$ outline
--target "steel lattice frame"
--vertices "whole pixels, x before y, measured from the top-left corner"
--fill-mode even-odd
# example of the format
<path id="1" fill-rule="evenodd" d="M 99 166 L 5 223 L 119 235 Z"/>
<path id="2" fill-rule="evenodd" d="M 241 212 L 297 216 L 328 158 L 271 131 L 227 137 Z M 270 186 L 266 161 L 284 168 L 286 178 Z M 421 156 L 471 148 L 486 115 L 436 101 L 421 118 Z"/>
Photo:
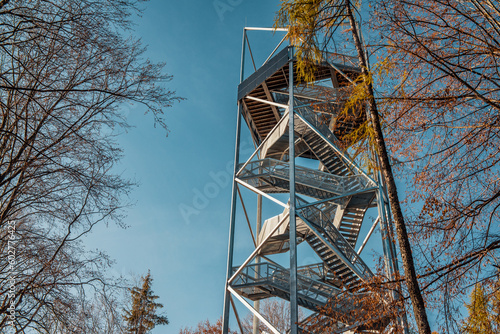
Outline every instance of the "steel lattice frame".
<path id="1" fill-rule="evenodd" d="M 300 330 L 298 322 L 298 305 L 313 310 L 324 305 L 344 288 L 369 279 L 374 275 L 359 255 L 376 227 L 380 227 L 387 276 L 391 278 L 398 269 L 394 244 L 391 238 L 390 214 L 386 191 L 379 172 L 368 173 L 358 166 L 343 149 L 339 138 L 357 126 L 367 114 L 360 113 L 355 117 L 340 117 L 341 99 L 348 97 L 356 75 L 360 72 L 354 59 L 344 55 L 325 53 L 323 62 L 318 64 L 316 70 L 317 81 L 331 80 L 331 87 L 319 85 L 309 86 L 301 84 L 296 80 L 294 49 L 291 45 L 278 52 L 284 41 L 285 36 L 260 68 L 256 69 L 247 34 L 250 30 L 283 31 L 287 29 L 245 28 L 243 33 L 240 84 L 238 88 L 238 103 L 235 152 L 224 307 L 222 333 L 228 333 L 230 303 L 242 330 L 232 296 L 236 298 L 275 334 L 280 332 L 250 304 L 247 299 L 256 301 L 270 297 L 279 297 L 290 301 L 290 333 L 295 334 Z M 264 198 L 284 207 L 283 213 L 267 220 L 261 228 L 253 234 L 239 187 L 245 187 L 258 195 L 258 203 Z M 238 196 L 241 202 L 255 247 L 255 249 L 239 267 L 234 267 L 233 260 Z M 320 257 L 324 263 L 297 268 L 297 241 L 306 241 Z M 241 124 L 242 118 L 247 123 L 257 150 L 244 162 L 240 160 Z M 378 215 L 358 250 L 354 251 L 366 211 L 371 207 L 377 207 Z M 288 252 L 291 267 L 285 268 L 268 259 L 266 255 Z M 318 170 L 294 165 L 297 156 L 318 160 L 321 164 Z M 244 75 L 246 44 L 256 71 L 245 79 Z M 358 328 L 361 324 L 355 322 L 339 324 L 338 333 Z M 277 193 L 289 193 L 290 199 L 287 204 L 271 195 Z M 372 161 L 377 164 L 378 159 L 371 150 Z M 261 206 L 256 213 L 260 222 Z M 296 195 L 307 196 L 309 201 Z"/>

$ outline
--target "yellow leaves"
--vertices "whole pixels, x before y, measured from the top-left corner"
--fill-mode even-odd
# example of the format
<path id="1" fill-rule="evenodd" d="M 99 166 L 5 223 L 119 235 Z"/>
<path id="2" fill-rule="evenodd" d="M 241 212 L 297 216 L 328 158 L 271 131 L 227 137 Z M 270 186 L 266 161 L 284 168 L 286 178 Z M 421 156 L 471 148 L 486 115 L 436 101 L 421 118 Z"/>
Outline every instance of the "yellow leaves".
<path id="1" fill-rule="evenodd" d="M 322 60 L 321 52 L 318 48 L 313 46 L 313 47 L 305 49 L 306 48 L 297 48 L 295 54 L 297 58 L 296 67 L 297 65 L 298 80 L 303 81 L 310 83 L 314 81 L 315 77 L 315 71 L 316 65 Z"/>
<path id="2" fill-rule="evenodd" d="M 466 304 L 469 315 L 463 327 L 464 333 L 477 334 L 484 333 L 486 334 L 493 333 L 492 321 L 493 313 L 491 309 L 491 305 L 490 301 L 481 284 L 476 284 L 471 294 L 470 300 L 470 304 Z"/>
<path id="3" fill-rule="evenodd" d="M 312 63 L 319 62 L 321 58 L 321 53 L 318 45 L 316 41 L 317 21 L 320 5 L 324 1 L 318 0 L 282 0 L 281 5 L 276 18 L 274 26 L 279 27 L 288 26 L 288 38 L 291 44 L 296 47 L 297 66 L 298 74 L 298 79 L 310 82 L 314 80 L 314 67 Z"/>
<path id="4" fill-rule="evenodd" d="M 313 64 L 317 64 L 321 59 L 321 47 L 318 38 L 322 31 L 335 25 L 339 25 L 344 21 L 342 0 L 281 0 L 280 8 L 275 19 L 274 27 L 280 27 L 287 26 L 289 30 L 288 34 L 288 38 L 291 44 L 296 48 L 298 76 L 298 79 L 307 82 L 312 82 L 314 78 Z"/>
<path id="5" fill-rule="evenodd" d="M 387 57 L 375 65 L 372 70 L 376 75 L 381 77 L 390 75 L 392 71 L 396 68 L 396 64 Z"/>
<path id="6" fill-rule="evenodd" d="M 297 40 L 300 37 L 311 31 L 316 25 L 316 21 L 320 3 L 323 1 L 311 0 L 282 0 L 282 2 L 275 21 L 275 27 L 285 26 L 289 26 L 290 30 L 289 37 L 291 41 Z"/>
<path id="7" fill-rule="evenodd" d="M 373 145 L 375 137 L 373 128 L 366 118 L 366 105 L 370 96 L 369 94 L 368 85 L 372 83 L 373 79 L 371 73 L 367 75 L 359 75 L 355 80 L 349 99 L 345 102 L 344 107 L 338 117 L 360 119 L 364 118 L 366 120 L 353 131 L 342 138 L 344 140 L 353 143 L 360 141 L 364 139 L 368 139 L 370 145 Z"/>

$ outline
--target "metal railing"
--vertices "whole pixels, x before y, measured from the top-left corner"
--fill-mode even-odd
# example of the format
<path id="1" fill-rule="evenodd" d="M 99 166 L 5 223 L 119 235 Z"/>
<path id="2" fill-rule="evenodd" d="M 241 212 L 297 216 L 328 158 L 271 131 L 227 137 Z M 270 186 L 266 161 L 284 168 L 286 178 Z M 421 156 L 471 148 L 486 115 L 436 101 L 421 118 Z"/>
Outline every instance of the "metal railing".
<path id="1" fill-rule="evenodd" d="M 340 194 L 351 193 L 367 189 L 372 186 L 371 181 L 362 175 L 342 176 L 332 174 L 300 166 L 296 166 L 295 171 L 296 183 L 320 190 L 336 194 Z M 244 180 L 257 188 L 260 184 L 256 178 L 269 177 L 275 177 L 286 180 L 289 180 L 289 163 L 283 161 L 270 158 L 256 160 L 247 164 L 240 174 L 239 179 Z"/>
<path id="2" fill-rule="evenodd" d="M 318 264 L 314 264 L 301 266 L 297 268 L 297 272 L 299 275 L 307 277 L 316 280 L 324 281 L 328 278 L 327 273 L 328 275 L 328 271 L 325 267 L 324 263 L 316 263 Z"/>
<path id="3" fill-rule="evenodd" d="M 332 133 L 329 127 L 329 122 L 325 122 L 325 115 L 322 113 L 313 111 L 308 105 L 300 104 L 293 110 L 300 115 L 320 132 L 324 136 L 332 143 L 340 147 L 340 142 L 336 136 Z"/>
<path id="4" fill-rule="evenodd" d="M 316 112 L 306 105 L 302 105 L 295 108 L 296 113 L 300 115 L 303 119 L 316 129 L 329 143 L 339 149 L 343 147 L 343 145 L 330 129 L 329 122 L 326 122 L 324 113 Z M 337 155 L 338 157 L 344 164 L 347 167 L 355 174 L 363 174 L 360 169 L 356 166 L 354 161 L 358 159 L 351 158 L 347 152 L 343 151 L 343 154 L 332 153 Z M 370 178 L 365 176 L 368 183 L 375 186 L 375 184 Z"/>
<path id="5" fill-rule="evenodd" d="M 344 103 L 352 96 L 353 90 L 353 86 L 335 87 L 324 86 L 320 84 L 310 85 L 302 84 L 294 87 L 294 96 L 296 99 L 296 105 L 308 104 L 309 105 L 315 105 L 315 101 L 321 104 L 331 104 L 336 105 Z M 283 104 L 288 104 L 289 96 L 289 92 L 288 87 L 284 89 L 276 90 L 271 91 L 275 94 L 275 102 Z M 323 112 L 327 112 L 327 110 L 322 110 Z"/>
<path id="6" fill-rule="evenodd" d="M 323 52 L 323 57 L 326 62 L 334 64 L 338 64 L 351 67 L 358 68 L 359 68 L 359 61 L 357 57 L 338 53 L 328 52 Z"/>
<path id="7" fill-rule="evenodd" d="M 333 225 L 328 216 L 324 214 L 321 210 L 313 206 L 308 206 L 298 210 L 300 217 L 308 221 L 313 225 L 323 230 L 329 240 L 328 241 L 335 245 L 342 254 L 357 271 L 362 278 L 367 279 L 374 276 L 369 268 L 341 234 L 339 230 Z M 297 201 L 300 206 L 307 204 L 304 200 L 297 198 Z"/>
<path id="8" fill-rule="evenodd" d="M 270 285 L 286 293 L 289 293 L 289 284 L 290 274 L 289 270 L 277 265 L 266 262 L 248 265 L 238 274 L 232 284 L 233 288 L 238 289 L 248 287 L 252 287 L 266 285 Z M 314 265 L 307 269 L 301 267 L 301 272 L 297 274 L 297 289 L 298 297 L 303 298 L 318 305 L 325 305 L 329 299 L 341 292 L 340 289 L 318 281 L 308 276 L 321 276 L 322 272 L 317 272 L 313 275 L 310 274 L 314 272 Z M 237 271 L 239 267 L 233 267 L 233 273 Z"/>

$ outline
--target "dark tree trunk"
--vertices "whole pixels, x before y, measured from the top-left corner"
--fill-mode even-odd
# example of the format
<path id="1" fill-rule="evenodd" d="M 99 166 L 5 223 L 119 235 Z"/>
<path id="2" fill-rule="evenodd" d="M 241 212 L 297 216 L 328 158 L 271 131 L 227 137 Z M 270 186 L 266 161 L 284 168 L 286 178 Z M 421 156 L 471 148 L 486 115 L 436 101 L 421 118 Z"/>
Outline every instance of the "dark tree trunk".
<path id="1" fill-rule="evenodd" d="M 417 279 L 410 245 L 402 211 L 398 197 L 397 190 L 387 152 L 381 126 L 372 84 L 369 81 L 366 85 L 369 98 L 369 114 L 374 133 L 376 150 L 380 158 L 381 171 L 386 183 L 390 202 L 390 206 L 392 211 L 403 264 L 405 278 L 413 308 L 414 313 L 418 328 L 420 334 L 430 334 L 431 332 L 426 313 L 425 305 Z M 348 1 L 346 6 L 348 19 L 350 23 L 359 61 L 363 75 L 369 75 L 368 70 L 367 61 L 365 58 L 364 50 L 359 37 L 354 16 L 352 12 L 350 1 Z"/>

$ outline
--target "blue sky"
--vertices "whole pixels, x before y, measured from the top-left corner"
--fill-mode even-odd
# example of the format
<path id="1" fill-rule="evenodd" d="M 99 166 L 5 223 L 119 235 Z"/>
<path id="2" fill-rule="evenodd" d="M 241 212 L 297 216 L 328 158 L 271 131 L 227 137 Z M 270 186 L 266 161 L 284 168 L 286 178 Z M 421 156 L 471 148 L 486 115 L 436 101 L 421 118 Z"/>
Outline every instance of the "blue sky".
<path id="1" fill-rule="evenodd" d="M 181 327 L 192 326 L 205 319 L 215 320 L 222 314 L 223 288 L 225 275 L 230 197 L 230 186 L 221 182 L 218 188 L 209 189 L 213 198 L 187 220 L 180 213 L 182 205 L 192 206 L 197 190 L 203 192 L 206 185 L 213 182 L 211 176 L 217 173 L 227 175 L 226 165 L 233 160 L 235 129 L 236 94 L 239 77 L 242 32 L 245 24 L 255 26 L 271 26 L 279 1 L 259 0 L 190 0 L 186 1 L 152 0 L 146 4 L 144 14 L 137 19 L 136 34 L 148 46 L 147 57 L 156 62 L 166 62 L 166 71 L 175 77 L 166 85 L 186 100 L 166 110 L 166 121 L 171 131 L 167 138 L 163 129 L 154 126 L 152 117 L 145 115 L 141 107 L 128 107 L 128 119 L 133 128 L 119 138 L 119 142 L 124 151 L 124 157 L 118 169 L 127 177 L 137 180 L 140 186 L 131 193 L 131 200 L 136 204 L 127 210 L 126 229 L 113 226 L 97 228 L 88 241 L 89 247 L 102 249 L 116 260 L 114 272 L 125 275 L 146 273 L 149 268 L 154 278 L 153 288 L 163 305 L 171 324 L 155 328 L 154 333 L 177 333 Z M 256 34 L 256 39 L 265 36 Z"/>
<path id="2" fill-rule="evenodd" d="M 271 27 L 279 0 L 189 0 L 185 1 L 153 0 L 148 3 L 143 16 L 137 19 L 136 33 L 148 47 L 146 57 L 156 62 L 166 62 L 166 71 L 175 77 L 167 86 L 186 100 L 166 110 L 166 121 L 171 131 L 167 138 L 163 129 L 154 126 L 152 117 L 145 116 L 142 107 L 126 107 L 129 123 L 135 127 L 119 137 L 119 142 L 124 151 L 124 157 L 118 168 L 124 176 L 137 180 L 139 185 L 130 196 L 134 206 L 127 210 L 127 230 L 114 226 L 96 228 L 88 242 L 89 247 L 102 249 L 117 261 L 113 270 L 116 274 L 131 275 L 143 275 L 150 269 L 154 279 L 153 288 L 163 305 L 171 324 L 156 328 L 152 333 L 178 333 L 180 328 L 195 326 L 199 321 L 207 319 L 214 321 L 222 314 L 223 293 L 226 265 L 228 228 L 231 191 L 227 166 L 233 159 L 235 131 L 236 94 L 239 77 L 242 31 L 244 26 Z M 282 34 L 254 32 L 249 34 L 257 62 L 261 64 L 273 47 L 281 39 Z M 239 233 L 236 262 L 244 260 L 250 248 L 250 239 Z M 244 150 L 247 154 L 251 145 L 244 130 Z M 189 207 L 194 208 L 191 214 L 181 214 Z M 301 262 L 312 262 L 307 253 Z M 276 208 L 266 206 L 266 212 L 275 212 Z M 199 193 L 209 194 L 201 199 Z"/>

